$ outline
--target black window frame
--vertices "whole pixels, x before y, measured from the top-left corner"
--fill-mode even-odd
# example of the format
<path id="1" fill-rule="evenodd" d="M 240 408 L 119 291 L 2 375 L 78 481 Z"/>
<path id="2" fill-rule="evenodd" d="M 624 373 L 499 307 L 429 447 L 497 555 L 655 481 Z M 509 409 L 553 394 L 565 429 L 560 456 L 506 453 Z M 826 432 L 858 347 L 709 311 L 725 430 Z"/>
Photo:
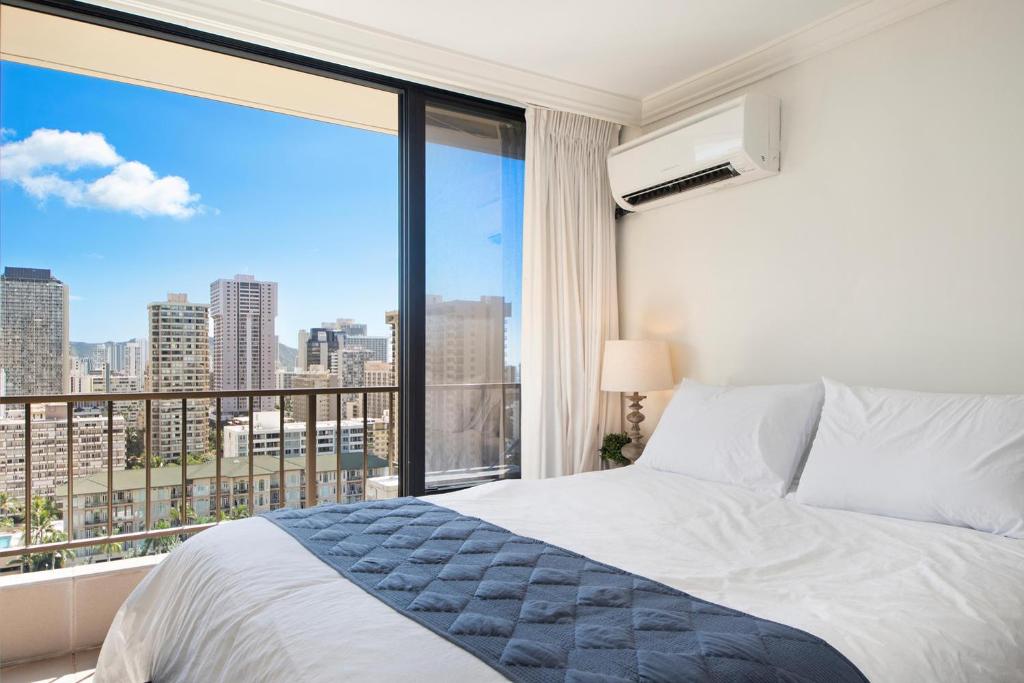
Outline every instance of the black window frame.
<path id="1" fill-rule="evenodd" d="M 0 0 L 1 4 L 75 20 L 324 77 L 392 92 L 398 96 L 399 178 L 399 326 L 397 379 L 399 388 L 398 404 L 399 496 L 416 496 L 425 494 L 424 412 L 425 408 L 425 192 L 426 108 L 429 103 L 437 103 L 512 121 L 526 122 L 523 108 L 383 75 L 141 16 L 73 0 Z"/>

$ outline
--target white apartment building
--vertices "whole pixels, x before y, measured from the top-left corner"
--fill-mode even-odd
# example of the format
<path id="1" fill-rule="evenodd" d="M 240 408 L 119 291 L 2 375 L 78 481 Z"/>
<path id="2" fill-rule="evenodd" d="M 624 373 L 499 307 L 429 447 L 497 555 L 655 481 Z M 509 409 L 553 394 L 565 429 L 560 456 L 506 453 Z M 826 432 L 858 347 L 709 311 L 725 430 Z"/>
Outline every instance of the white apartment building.
<path id="1" fill-rule="evenodd" d="M 370 360 L 382 361 L 386 361 L 390 342 L 389 338 L 385 336 L 346 336 L 344 339 L 344 348 L 349 349 L 362 349 L 370 352 Z"/>
<path id="2" fill-rule="evenodd" d="M 265 411 L 254 414 L 253 428 L 254 450 L 256 456 L 278 456 L 280 441 L 280 417 L 278 411 Z M 247 417 L 235 419 L 223 428 L 224 459 L 247 458 L 249 453 Z M 284 431 L 285 457 L 305 456 L 306 451 L 306 421 L 285 420 Z M 361 419 L 343 419 L 341 423 L 341 439 L 340 444 L 342 453 L 363 453 L 363 423 Z M 388 423 L 381 419 L 368 419 L 367 426 L 369 435 L 368 452 L 382 458 L 386 457 L 388 449 Z M 317 455 L 330 455 L 336 452 L 336 420 L 319 420 L 316 424 Z"/>
<path id="3" fill-rule="evenodd" d="M 67 482 L 67 411 L 65 403 L 33 404 L 31 438 L 33 495 L 53 497 L 57 486 Z M 0 491 L 18 500 L 24 500 L 25 472 L 25 430 L 24 409 L 8 409 L 4 418 L 0 420 Z M 105 472 L 107 467 L 107 420 L 105 416 L 75 415 L 73 422 L 73 455 L 75 476 L 83 476 L 98 472 Z M 124 470 L 126 456 L 125 419 L 117 414 L 113 420 L 113 464 L 115 470 Z"/>
<path id="4" fill-rule="evenodd" d="M 252 275 L 240 274 L 231 279 L 218 279 L 210 285 L 210 313 L 213 323 L 213 345 L 212 350 L 213 388 L 217 390 L 274 389 L 276 382 L 277 339 L 275 332 L 275 321 L 277 314 L 277 282 L 257 281 Z M 240 414 L 248 410 L 248 400 L 228 398 L 222 401 L 222 409 L 226 415 Z M 274 406 L 274 397 L 256 398 L 255 410 L 271 410 Z"/>
<path id="5" fill-rule="evenodd" d="M 3 379 L 0 393 L 9 396 L 67 393 L 70 385 L 69 302 L 69 288 L 46 269 L 6 267 L 0 278 L 0 368 Z"/>
<path id="6" fill-rule="evenodd" d="M 124 374 L 135 377 L 139 377 L 140 381 L 144 378 L 145 373 L 146 343 L 146 339 L 134 339 L 125 343 L 124 352 L 124 365 L 123 370 Z"/>
<path id="7" fill-rule="evenodd" d="M 142 391 L 144 378 L 124 373 L 115 373 L 104 363 L 101 368 L 87 372 L 72 372 L 70 393 L 133 393 Z M 113 405 L 114 414 L 123 416 L 127 427 L 140 427 L 144 424 L 143 401 L 116 401 Z M 102 402 L 77 403 L 75 407 L 85 407 L 106 410 Z"/>
<path id="8" fill-rule="evenodd" d="M 187 295 L 170 293 L 166 301 L 149 303 L 149 356 L 147 382 L 150 392 L 173 392 L 209 390 L 209 371 L 208 305 L 188 302 Z M 152 445 L 153 453 L 166 461 L 178 461 L 181 452 L 182 430 L 181 403 L 177 400 L 153 401 L 153 426 Z M 188 400 L 186 426 L 186 444 L 188 453 L 205 453 L 208 449 L 208 400 Z"/>

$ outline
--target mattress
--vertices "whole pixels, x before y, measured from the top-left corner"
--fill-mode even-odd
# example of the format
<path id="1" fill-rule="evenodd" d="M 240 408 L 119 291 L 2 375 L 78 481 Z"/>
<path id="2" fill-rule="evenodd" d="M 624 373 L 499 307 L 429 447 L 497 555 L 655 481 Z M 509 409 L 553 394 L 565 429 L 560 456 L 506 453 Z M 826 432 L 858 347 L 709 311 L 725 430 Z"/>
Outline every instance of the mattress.
<path id="1" fill-rule="evenodd" d="M 685 591 L 701 599 L 800 629 L 826 640 L 873 681 L 1020 681 L 1024 665 L 1024 542 L 966 529 L 802 506 L 796 502 L 638 466 L 539 481 L 504 481 L 427 499 L 435 503 Z M 97 665 L 97 681 L 254 681 L 419 680 L 474 681 L 502 680 L 499 673 L 472 655 L 385 605 L 312 555 L 284 531 L 263 518 L 251 518 L 203 531 L 168 556 L 135 590 L 115 617 Z"/>

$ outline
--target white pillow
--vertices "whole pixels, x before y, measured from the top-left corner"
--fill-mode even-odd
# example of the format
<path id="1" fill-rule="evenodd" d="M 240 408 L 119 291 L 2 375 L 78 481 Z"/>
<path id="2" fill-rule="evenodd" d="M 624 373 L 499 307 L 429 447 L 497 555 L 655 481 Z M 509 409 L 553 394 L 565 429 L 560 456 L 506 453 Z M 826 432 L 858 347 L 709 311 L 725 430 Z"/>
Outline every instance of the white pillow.
<path id="1" fill-rule="evenodd" d="M 825 379 L 826 396 L 821 421 L 795 498 L 801 503 L 967 527 L 1024 539 L 1024 395 L 975 395 L 935 394 L 850 386 Z"/>
<path id="2" fill-rule="evenodd" d="M 654 469 L 679 473 L 705 480 L 727 483 L 781 497 L 786 493 L 798 465 L 810 442 L 822 403 L 822 384 L 729 387 L 705 385 L 685 379 L 672 398 L 638 462 Z"/>

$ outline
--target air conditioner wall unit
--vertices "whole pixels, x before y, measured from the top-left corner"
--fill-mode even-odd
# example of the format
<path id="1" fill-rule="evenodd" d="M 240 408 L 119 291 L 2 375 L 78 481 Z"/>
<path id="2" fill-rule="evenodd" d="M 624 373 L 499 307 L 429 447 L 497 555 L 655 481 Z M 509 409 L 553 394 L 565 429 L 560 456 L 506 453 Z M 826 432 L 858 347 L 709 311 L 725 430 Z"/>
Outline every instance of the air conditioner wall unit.
<path id="1" fill-rule="evenodd" d="M 609 180 L 617 205 L 629 212 L 645 211 L 717 190 L 777 174 L 779 169 L 780 100 L 764 95 L 748 94 L 709 109 L 612 149 L 608 157 Z"/>

